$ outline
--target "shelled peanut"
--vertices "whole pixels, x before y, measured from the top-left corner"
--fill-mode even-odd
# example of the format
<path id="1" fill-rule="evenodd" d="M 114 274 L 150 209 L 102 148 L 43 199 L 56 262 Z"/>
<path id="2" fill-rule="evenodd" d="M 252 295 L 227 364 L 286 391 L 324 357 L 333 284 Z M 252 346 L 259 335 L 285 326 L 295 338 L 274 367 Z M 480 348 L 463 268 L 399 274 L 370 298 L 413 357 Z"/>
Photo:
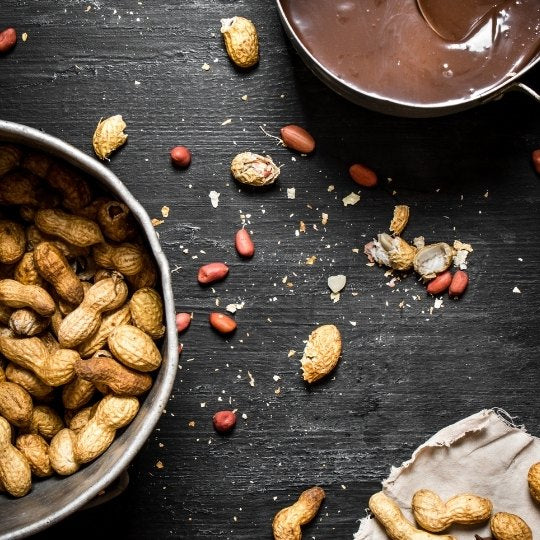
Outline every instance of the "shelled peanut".
<path id="1" fill-rule="evenodd" d="M 11 496 L 24 496 L 31 488 L 31 476 L 69 475 L 104 452 L 114 440 L 117 431 L 130 423 L 139 411 L 139 402 L 150 389 L 162 359 L 157 343 L 165 333 L 162 298 L 156 288 L 157 270 L 136 229 L 136 223 L 127 206 L 102 193 L 94 193 L 84 177 L 72 168 L 43 154 L 13 145 L 0 143 L 0 483 Z"/>

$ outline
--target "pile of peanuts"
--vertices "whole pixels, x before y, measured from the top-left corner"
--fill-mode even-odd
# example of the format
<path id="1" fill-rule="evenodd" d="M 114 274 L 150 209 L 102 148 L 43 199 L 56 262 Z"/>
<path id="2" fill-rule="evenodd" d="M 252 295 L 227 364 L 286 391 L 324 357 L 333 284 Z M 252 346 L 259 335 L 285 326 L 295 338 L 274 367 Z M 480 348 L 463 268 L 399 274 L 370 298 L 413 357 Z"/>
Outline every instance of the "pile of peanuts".
<path id="1" fill-rule="evenodd" d="M 106 195 L 93 193 L 87 181 L 73 168 L 46 155 L 14 145 L 0 145 L 0 354 L 0 488 L 15 497 L 25 496 L 31 488 L 32 476 L 70 475 L 103 453 L 112 443 L 118 430 L 128 425 L 139 411 L 139 397 L 151 388 L 153 379 L 150 373 L 159 368 L 162 358 L 156 343 L 164 334 L 162 298 L 156 290 L 157 274 L 155 264 L 138 233 L 135 221 L 128 207 Z"/>

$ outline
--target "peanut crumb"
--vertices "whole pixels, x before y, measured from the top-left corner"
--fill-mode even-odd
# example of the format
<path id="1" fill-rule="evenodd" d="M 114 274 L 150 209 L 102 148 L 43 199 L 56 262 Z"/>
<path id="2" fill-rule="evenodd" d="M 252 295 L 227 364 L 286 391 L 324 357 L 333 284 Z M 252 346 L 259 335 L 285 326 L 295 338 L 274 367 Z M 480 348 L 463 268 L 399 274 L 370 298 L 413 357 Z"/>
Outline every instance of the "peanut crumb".
<path id="1" fill-rule="evenodd" d="M 161 469 L 163 469 L 164 466 L 162 462 L 161 461 L 157 461 L 156 464 L 156 468 Z"/>
<path id="2" fill-rule="evenodd" d="M 169 216 L 170 208 L 167 206 L 163 206 L 161 209 L 162 216 L 165 218 L 167 218 Z"/>
<path id="3" fill-rule="evenodd" d="M 164 223 L 164 220 L 161 220 L 156 218 L 152 218 L 151 222 L 154 227 L 156 227 Z"/>
<path id="4" fill-rule="evenodd" d="M 291 349 L 290 351 L 289 349 L 288 356 L 289 358 L 295 355 L 296 353 L 296 351 Z"/>
<path id="5" fill-rule="evenodd" d="M 326 213 L 322 213 L 321 220 L 322 225 L 326 225 L 328 223 L 329 215 Z"/>
<path id="6" fill-rule="evenodd" d="M 192 429 L 195 428 L 196 424 L 197 423 L 193 420 L 190 420 L 188 423 L 188 427 Z"/>
<path id="7" fill-rule="evenodd" d="M 205 71 L 209 71 L 210 69 L 210 65 L 208 63 L 204 63 L 201 68 L 201 69 Z"/>
<path id="8" fill-rule="evenodd" d="M 23 34 L 22 32 L 21 38 L 23 42 L 26 42 L 28 38 L 28 35 L 25 31 Z"/>
<path id="9" fill-rule="evenodd" d="M 351 192 L 351 193 L 342 199 L 343 205 L 346 206 L 353 205 L 357 204 L 360 200 L 361 198 L 357 193 Z"/>
<path id="10" fill-rule="evenodd" d="M 317 259 L 318 258 L 314 255 L 306 259 L 306 265 L 313 265 Z"/>

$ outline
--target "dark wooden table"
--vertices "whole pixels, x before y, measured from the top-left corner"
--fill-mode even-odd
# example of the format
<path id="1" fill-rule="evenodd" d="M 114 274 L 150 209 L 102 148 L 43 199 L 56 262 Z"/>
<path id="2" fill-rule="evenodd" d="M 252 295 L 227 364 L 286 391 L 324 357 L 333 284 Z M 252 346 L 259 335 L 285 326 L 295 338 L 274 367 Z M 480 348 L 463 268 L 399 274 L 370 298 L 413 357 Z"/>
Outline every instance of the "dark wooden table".
<path id="1" fill-rule="evenodd" d="M 223 0 L 157 1 L 2 0 L 0 8 L 0 27 L 12 25 L 29 36 L 7 57 L 0 59 L 0 118 L 38 127 L 92 154 L 91 137 L 99 117 L 122 113 L 128 125 L 129 143 L 111 159 L 110 166 L 153 216 L 161 218 L 161 206 L 170 206 L 170 213 L 158 230 L 173 273 L 177 310 L 195 312 L 190 330 L 181 338 L 185 347 L 172 397 L 155 432 L 130 468 L 130 484 L 125 493 L 105 506 L 77 514 L 39 536 L 78 535 L 99 525 L 100 536 L 109 538 L 116 527 L 124 538 L 271 538 L 271 517 L 309 485 L 323 485 L 328 496 L 317 519 L 306 528 L 305 538 L 351 538 L 369 498 L 389 471 L 439 428 L 486 407 L 501 406 L 538 435 L 540 422 L 539 357 L 540 184 L 530 162 L 530 152 L 540 146 L 539 106 L 520 93 L 463 114 L 432 120 L 400 119 L 373 113 L 346 102 L 320 83 L 301 62 L 284 36 L 273 1 Z M 430 313 L 433 301 L 411 275 L 391 289 L 382 269 L 366 266 L 362 245 L 387 227 L 395 204 L 410 204 L 412 216 L 405 237 L 423 235 L 430 241 L 462 240 L 474 246 L 469 265 L 471 284 L 465 297 Z M 298 358 L 311 329 L 322 323 L 337 323 L 344 338 L 344 356 L 333 376 L 310 388 L 302 382 Z M 254 20 L 259 28 L 262 54 L 259 67 L 245 74 L 235 70 L 226 57 L 219 31 L 221 18 L 239 13 Z M 244 149 L 270 153 L 283 168 L 278 186 L 264 193 L 243 191 L 229 179 L 230 158 Z M 313 132 L 319 146 L 309 158 L 296 156 L 262 133 L 260 126 L 275 135 L 285 123 L 299 123 Z M 358 187 L 347 177 L 348 164 L 358 161 L 372 166 L 382 181 L 377 190 L 363 190 L 360 203 L 345 208 L 340 199 Z M 206 317 L 219 303 L 246 302 L 236 316 L 240 330 L 226 340 L 210 330 Z M 232 266 L 229 278 L 212 289 L 199 288 L 195 276 L 199 263 L 223 259 Z M 233 237 L 244 216 L 253 232 L 258 252 L 251 262 L 240 261 L 234 251 Z M 232 436 L 220 437 L 212 429 L 212 413 L 221 408 L 238 408 L 239 422 Z M 167 156 L 170 147 L 182 143 L 193 149 L 193 164 L 186 172 L 172 169 Z M 338 303 L 332 303 L 326 284 L 328 275 L 345 273 L 349 282 Z M 210 207 L 209 191 L 221 192 L 219 208 Z M 538 68 L 525 79 L 540 89 Z M 296 187 L 296 199 L 287 199 L 287 187 Z M 300 220 L 306 223 L 306 232 L 295 236 Z M 318 258 L 311 267 L 304 262 L 313 254 Z M 321 224 L 321 213 L 330 215 L 327 226 Z"/>

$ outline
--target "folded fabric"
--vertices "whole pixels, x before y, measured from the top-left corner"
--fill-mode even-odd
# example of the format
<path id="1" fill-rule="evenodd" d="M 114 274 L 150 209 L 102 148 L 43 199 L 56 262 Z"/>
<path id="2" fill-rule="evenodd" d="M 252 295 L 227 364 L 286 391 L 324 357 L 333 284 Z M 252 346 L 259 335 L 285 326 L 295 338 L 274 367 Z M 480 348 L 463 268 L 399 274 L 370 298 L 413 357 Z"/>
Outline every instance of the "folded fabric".
<path id="1" fill-rule="evenodd" d="M 388 478 L 383 481 L 383 491 L 401 507 L 405 516 L 414 523 L 411 507 L 412 495 L 421 488 L 433 490 L 444 500 L 460 493 L 468 492 L 491 499 L 494 513 L 503 511 L 517 514 L 527 522 L 533 532 L 540 533 L 540 505 L 534 502 L 528 490 L 527 476 L 530 465 L 540 461 L 540 440 L 527 433 L 524 427 L 515 425 L 504 411 L 491 409 L 481 411 L 441 430 L 415 450 L 410 460 L 403 463 L 399 468 L 393 467 Z M 353 540 L 388 540 L 384 530 L 372 516 L 363 518 Z M 453 526 L 444 533 L 454 535 L 457 540 L 474 540 L 474 534 L 490 536 L 489 522 L 483 525 L 473 527 Z"/>

